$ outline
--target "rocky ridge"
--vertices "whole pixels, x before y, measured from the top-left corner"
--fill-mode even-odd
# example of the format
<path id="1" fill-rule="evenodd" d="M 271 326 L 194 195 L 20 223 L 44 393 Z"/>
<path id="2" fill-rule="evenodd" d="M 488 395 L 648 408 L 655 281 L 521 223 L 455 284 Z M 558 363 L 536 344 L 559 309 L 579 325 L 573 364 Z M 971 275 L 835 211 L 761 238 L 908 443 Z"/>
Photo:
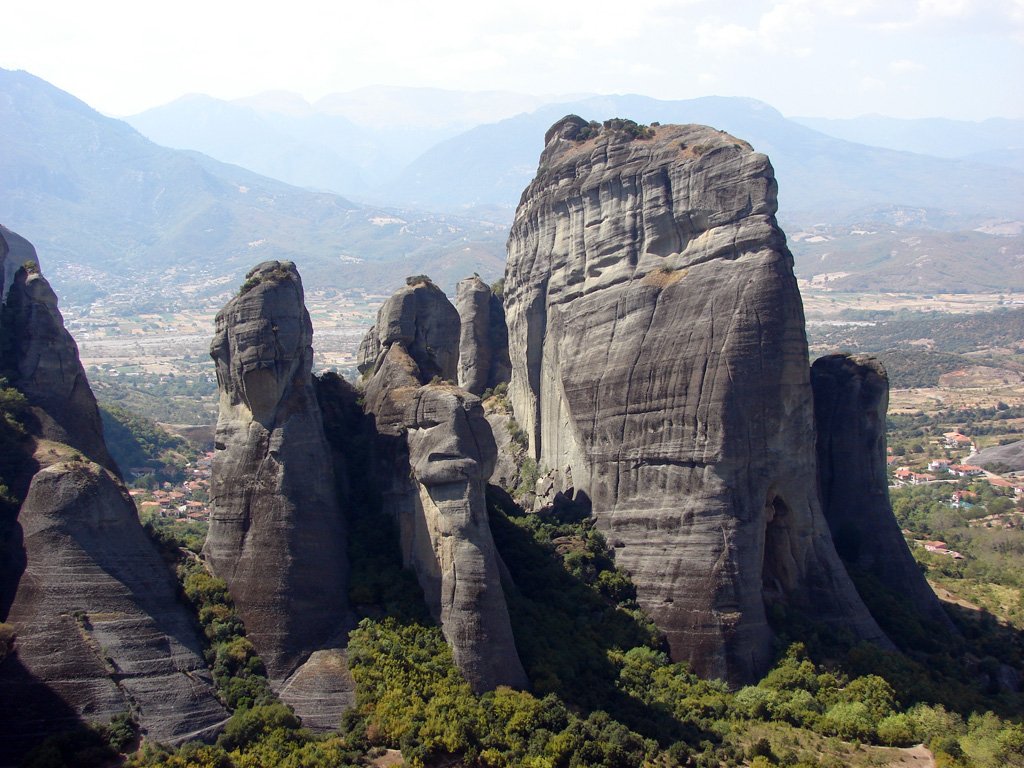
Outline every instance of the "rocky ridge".
<path id="1" fill-rule="evenodd" d="M 297 714 L 307 719 L 317 716 L 317 690 L 350 706 L 353 688 L 342 658 L 346 635 L 352 624 L 347 601 L 348 568 L 345 521 L 336 493 L 334 469 L 312 380 L 312 330 L 300 278 L 293 263 L 272 261 L 253 267 L 237 295 L 218 314 L 210 353 L 216 364 L 220 401 L 212 474 L 210 527 L 204 553 L 214 574 L 225 580 L 252 643 L 265 663 L 272 685 L 287 702 L 292 691 Z M 316 651 L 333 651 L 332 663 L 320 664 L 326 658 Z M 318 671 L 301 669 L 312 657 Z"/>
<path id="2" fill-rule="evenodd" d="M 106 450 L 97 408 L 72 339 L 64 328 L 55 297 L 34 259 L 26 259 L 8 271 L 10 258 L 22 260 L 32 246 L 0 229 L 0 256 L 4 257 L 3 274 L 14 273 L 6 288 L 0 330 L 3 369 L 27 400 L 21 463 L 31 475 L 14 524 L 6 529 L 2 562 L 15 568 L 4 573 L 0 619 L 13 625 L 16 634 L 15 650 L 0 662 L 0 755 L 12 760 L 47 735 L 81 725 L 83 721 L 105 722 L 122 713 L 133 715 L 146 737 L 172 744 L 214 733 L 228 716 L 216 698 L 194 620 L 177 598 L 177 585 L 157 550 L 143 531 L 131 501 Z"/>
<path id="3" fill-rule="evenodd" d="M 512 366 L 511 401 L 538 465 L 559 475 L 562 490 L 590 500 L 598 524 L 616 549 L 616 561 L 633 576 L 640 603 L 667 636 L 675 659 L 689 661 L 700 674 L 740 681 L 755 678 L 771 663 L 774 637 L 767 611 L 797 611 L 840 624 L 859 638 L 887 641 L 862 603 L 837 556 L 818 499 L 813 411 L 802 307 L 785 238 L 775 221 L 777 186 L 768 159 L 727 134 L 700 126 L 661 126 L 640 132 L 591 126 L 572 115 L 556 123 L 548 133 L 537 176 L 524 193 L 510 233 L 504 292 Z"/>

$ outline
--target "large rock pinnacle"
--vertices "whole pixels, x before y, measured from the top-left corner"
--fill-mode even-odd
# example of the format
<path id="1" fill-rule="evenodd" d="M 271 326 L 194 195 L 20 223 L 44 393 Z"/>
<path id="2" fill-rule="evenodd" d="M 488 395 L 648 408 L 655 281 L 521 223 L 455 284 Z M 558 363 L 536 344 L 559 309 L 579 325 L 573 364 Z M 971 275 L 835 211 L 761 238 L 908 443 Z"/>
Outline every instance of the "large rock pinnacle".
<path id="1" fill-rule="evenodd" d="M 659 126 L 644 139 L 625 128 L 596 129 L 571 115 L 550 129 L 537 176 L 523 194 L 509 237 L 504 295 L 513 370 L 510 392 L 516 417 L 528 434 L 531 452 L 543 469 L 571 478 L 576 492 L 590 498 L 597 521 L 616 549 L 617 562 L 632 574 L 641 604 L 667 636 L 675 659 L 690 661 L 699 673 L 737 681 L 752 679 L 771 663 L 774 648 L 768 613 L 797 611 L 840 623 L 859 637 L 887 642 L 859 598 L 836 553 L 818 500 L 813 409 L 802 307 L 785 238 L 775 221 L 777 187 L 768 159 L 730 135 L 702 126 Z"/>
<path id="2" fill-rule="evenodd" d="M 458 385 L 468 391 L 479 396 L 487 389 L 509 380 L 511 369 L 508 353 L 508 339 L 503 307 L 500 300 L 486 283 L 476 275 L 460 281 L 457 286 L 456 305 L 461 323 L 458 369 Z"/>
<path id="3" fill-rule="evenodd" d="M 23 500 L 14 518 L 5 509 L 0 524 L 0 620 L 12 625 L 16 634 L 15 649 L 0 662 L 0 763 L 12 760 L 49 735 L 79 728 L 86 722 L 107 722 L 117 715 L 130 713 L 148 738 L 171 744 L 212 735 L 228 716 L 215 695 L 195 622 L 177 597 L 177 585 L 158 551 L 142 529 L 133 503 L 115 472 L 104 442 L 96 402 L 82 368 L 75 343 L 64 327 L 52 289 L 39 272 L 30 243 L 0 226 L 0 274 L 4 275 L 0 336 L 3 370 L 9 383 L 21 391 L 30 407 L 20 416 L 23 439 L 7 447 L 3 477 Z"/>
<path id="4" fill-rule="evenodd" d="M 370 375 L 364 383 L 366 408 L 374 416 L 384 460 L 380 480 L 387 507 L 394 512 L 399 526 L 404 564 L 415 572 L 430 610 L 451 646 L 456 664 L 477 692 L 503 685 L 526 687 L 527 681 L 516 649 L 500 577 L 499 561 L 489 526 L 484 491 L 496 458 L 496 447 L 479 398 L 448 382 L 431 382 L 430 362 L 417 352 L 415 339 L 388 333 L 381 337 L 392 339 L 373 353 L 373 364 L 363 368 Z M 362 347 L 371 349 L 376 333 L 390 325 L 386 320 L 394 306 L 414 306 L 417 310 L 402 321 L 409 327 L 426 327 L 425 318 L 451 317 L 455 310 L 443 293 L 433 287 L 413 289 L 422 292 L 419 301 L 411 301 L 405 288 L 383 306 L 376 330 L 370 331 Z M 429 344 L 433 361 L 443 358 L 452 350 L 458 350 L 459 329 L 457 313 L 454 326 L 443 333 L 447 348 Z"/>
<path id="5" fill-rule="evenodd" d="M 338 505 L 331 459 L 312 382 L 312 329 L 299 276 L 292 262 L 265 262 L 251 270 L 239 294 L 218 313 L 211 354 L 216 364 L 220 403 L 213 468 L 211 526 L 204 552 L 215 574 L 226 580 L 250 638 L 266 664 L 272 682 L 280 691 L 288 678 L 318 650 L 340 646 L 351 622 L 346 604 L 348 573 L 345 523 Z"/>
<path id="6" fill-rule="evenodd" d="M 944 631 L 954 631 L 952 624 L 913 558 L 894 517 L 889 499 L 886 469 L 886 417 L 889 385 L 887 373 L 879 360 L 867 355 L 834 354 L 817 359 L 811 369 L 817 430 L 817 446 L 822 503 L 838 552 L 851 567 L 874 577 L 893 592 L 904 597 L 913 610 L 940 624 Z"/>
<path id="7" fill-rule="evenodd" d="M 0 227 L 0 254 L 4 278 L 3 309 L 0 325 L 6 341 L 1 351 L 0 372 L 25 395 L 33 409 L 36 430 L 41 436 L 76 448 L 91 459 L 116 472 L 117 468 L 105 445 L 98 407 L 81 364 L 76 343 L 65 328 L 56 296 L 34 259 L 29 258 L 19 264 L 11 263 L 26 256 L 34 256 L 34 250 L 24 239 Z"/>

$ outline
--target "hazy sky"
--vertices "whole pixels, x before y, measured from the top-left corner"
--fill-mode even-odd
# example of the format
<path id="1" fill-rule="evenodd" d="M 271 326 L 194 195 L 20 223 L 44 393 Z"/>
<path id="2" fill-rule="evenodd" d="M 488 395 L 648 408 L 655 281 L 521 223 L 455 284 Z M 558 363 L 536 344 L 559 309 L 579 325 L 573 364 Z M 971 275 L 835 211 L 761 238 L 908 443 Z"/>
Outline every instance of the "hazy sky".
<path id="1" fill-rule="evenodd" d="M 310 99 L 367 85 L 429 86 L 465 90 L 509 90 L 527 93 L 639 93 L 662 98 L 689 98 L 711 94 L 758 97 L 789 115 L 845 117 L 875 112 L 900 117 L 942 116 L 966 119 L 1024 116 L 1024 0 L 498 0 L 372 0 L 365 2 L 282 0 L 144 2 L 140 0 L 36 0 L 3 3 L 0 67 L 28 70 L 111 115 L 131 114 L 193 92 L 231 99 L 274 89 L 292 90 Z"/>

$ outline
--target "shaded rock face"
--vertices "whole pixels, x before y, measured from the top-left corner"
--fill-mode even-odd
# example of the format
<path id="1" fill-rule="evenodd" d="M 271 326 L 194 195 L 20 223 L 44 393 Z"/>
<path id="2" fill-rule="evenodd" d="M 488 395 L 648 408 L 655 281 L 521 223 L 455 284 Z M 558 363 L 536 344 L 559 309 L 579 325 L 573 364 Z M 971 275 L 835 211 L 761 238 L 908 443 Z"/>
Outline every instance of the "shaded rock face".
<path id="1" fill-rule="evenodd" d="M 4 262 L 5 288 L 0 337 L 4 372 L 32 406 L 23 420 L 27 435 L 21 446 L 24 456 L 6 456 L 5 477 L 16 463 L 25 472 L 24 499 L 14 521 L 5 521 L 1 544 L 0 620 L 13 624 L 17 635 L 14 651 L 0 663 L 0 756 L 12 759 L 48 735 L 131 711 L 147 736 L 171 744 L 211 734 L 228 716 L 217 700 L 202 657 L 198 626 L 177 597 L 177 586 L 164 561 L 142 529 L 133 503 L 115 473 L 104 443 L 97 406 L 80 363 L 74 341 L 64 328 L 53 291 L 39 272 L 30 243 L 0 227 L 0 255 Z"/>
<path id="2" fill-rule="evenodd" d="M 10 263 L 35 254 L 31 245 L 8 230 L 1 230 L 0 237 L 3 241 L 5 292 L 0 326 L 4 339 L 0 364 L 10 383 L 23 393 L 32 407 L 35 421 L 34 431 L 42 437 L 74 447 L 91 459 L 116 472 L 117 466 L 106 450 L 98 407 L 80 362 L 77 345 L 65 328 L 55 293 L 36 266 L 30 268 L 20 264 L 8 275 Z M 15 245 L 12 250 L 7 242 L 8 238 Z"/>
<path id="3" fill-rule="evenodd" d="M 886 641 L 855 591 L 835 551 L 818 499 L 813 413 L 802 307 L 784 235 L 775 222 L 777 188 L 768 159 L 729 135 L 702 126 L 662 126 L 646 141 L 607 129 L 583 142 L 575 140 L 585 122 L 569 116 L 550 129 L 537 176 L 524 193 L 509 236 L 505 297 L 512 375 L 509 396 L 540 467 L 562 476 L 560 488 L 590 501 L 599 526 L 616 548 L 617 562 L 632 574 L 641 604 L 668 638 L 674 659 L 689 661 L 698 673 L 738 681 L 753 679 L 770 665 L 774 644 L 765 609 L 775 604 L 839 623 L 859 637 Z"/>
<path id="4" fill-rule="evenodd" d="M 215 697 L 194 622 L 176 597 L 176 584 L 138 522 L 133 503 L 116 477 L 96 464 L 82 460 L 57 462 L 36 473 L 18 517 L 27 561 L 13 605 L 4 620 L 16 626 L 15 652 L 0 664 L 0 753 L 13 754 L 36 744 L 48 734 L 73 729 L 80 720 L 106 721 L 118 714 L 132 711 L 151 740 L 178 743 L 210 734 L 228 717 Z"/>
<path id="5" fill-rule="evenodd" d="M 910 552 L 893 515 L 889 497 L 886 470 L 886 419 L 889 385 L 887 374 L 881 362 L 872 356 L 836 354 L 818 358 L 811 368 L 817 435 L 817 450 L 822 504 L 837 550 L 847 564 L 873 576 L 895 593 L 904 596 L 914 609 L 951 631 L 953 627 Z"/>
<path id="6" fill-rule="evenodd" d="M 480 395 L 486 390 L 510 379 L 511 367 L 508 355 L 508 339 L 503 307 L 500 300 L 486 283 L 476 276 L 461 280 L 457 285 L 456 304 L 461 326 L 459 348 L 458 385 L 473 394 Z"/>
<path id="7" fill-rule="evenodd" d="M 242 292 L 218 313 L 211 353 L 216 365 L 220 399 L 211 490 L 211 522 L 204 554 L 215 574 L 226 580 L 249 637 L 266 665 L 271 681 L 279 691 L 315 650 L 340 648 L 351 624 L 347 603 L 348 571 L 345 522 L 336 497 L 333 467 L 312 382 L 312 330 L 298 273 L 291 262 L 268 262 L 258 265 L 247 276 Z M 341 682 L 329 686 L 332 690 L 345 687 Z M 308 685 L 301 698 L 309 701 Z"/>
<path id="8" fill-rule="evenodd" d="M 431 383 L 403 341 L 397 339 L 379 353 L 373 375 L 365 382 L 365 408 L 375 419 L 382 465 L 379 475 L 385 509 L 390 509 L 398 521 L 404 564 L 415 572 L 432 615 L 439 621 L 459 669 L 478 693 L 502 685 L 525 687 L 527 682 L 515 645 L 500 576 L 500 564 L 488 522 L 485 497 L 486 480 L 494 468 L 497 450 L 479 398 L 451 384 Z"/>
<path id="9" fill-rule="evenodd" d="M 437 378 L 454 382 L 458 375 L 458 364 L 460 329 L 459 314 L 441 290 L 428 280 L 405 286 L 386 301 L 378 312 L 376 325 L 372 327 L 360 345 L 358 367 L 359 372 L 365 374 L 376 370 L 388 348 L 399 342 L 414 362 L 425 382 Z"/>

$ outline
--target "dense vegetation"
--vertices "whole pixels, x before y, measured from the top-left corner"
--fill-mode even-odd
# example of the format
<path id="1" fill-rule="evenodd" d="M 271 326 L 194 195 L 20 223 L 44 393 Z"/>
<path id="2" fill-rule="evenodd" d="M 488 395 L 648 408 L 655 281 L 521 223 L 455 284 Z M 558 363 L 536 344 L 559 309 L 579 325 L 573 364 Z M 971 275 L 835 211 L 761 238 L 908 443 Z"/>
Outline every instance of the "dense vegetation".
<path id="1" fill-rule="evenodd" d="M 216 420 L 216 381 L 208 370 L 193 376 L 180 376 L 134 372 L 128 375 L 92 368 L 88 373 L 90 384 L 97 398 L 109 407 L 116 407 L 146 416 L 154 421 L 175 424 L 210 424 Z"/>

